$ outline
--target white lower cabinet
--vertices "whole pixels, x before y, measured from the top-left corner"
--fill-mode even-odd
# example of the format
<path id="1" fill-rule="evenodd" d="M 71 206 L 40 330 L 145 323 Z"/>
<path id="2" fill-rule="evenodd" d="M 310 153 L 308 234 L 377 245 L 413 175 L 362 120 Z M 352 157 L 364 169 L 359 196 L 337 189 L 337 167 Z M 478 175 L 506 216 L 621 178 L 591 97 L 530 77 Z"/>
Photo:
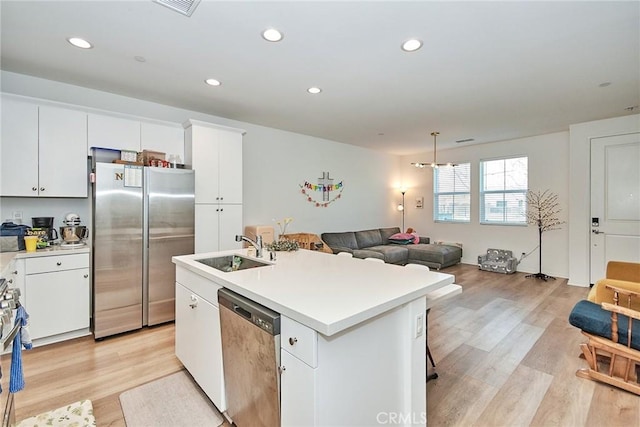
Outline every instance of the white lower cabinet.
<path id="1" fill-rule="evenodd" d="M 311 367 L 282 348 L 281 356 L 281 426 L 312 426 L 317 425 L 316 408 L 316 397 L 317 369 Z"/>
<path id="2" fill-rule="evenodd" d="M 44 256 L 25 259 L 24 304 L 29 316 L 29 333 L 35 345 L 44 344 L 89 334 L 90 318 L 90 298 L 89 253 L 80 254 Z"/>
<path id="3" fill-rule="evenodd" d="M 416 316 L 426 310 L 424 298 L 389 311 L 331 336 L 326 336 L 281 314 L 281 425 L 288 427 L 340 425 L 367 426 L 390 424 L 413 425 L 426 425 L 426 391 L 425 336 L 414 337 L 412 333 Z"/>
<path id="4" fill-rule="evenodd" d="M 200 281 L 205 279 L 195 277 L 195 282 L 181 284 L 176 282 L 176 304 L 175 337 L 176 355 L 198 384 L 215 405 L 222 412 L 227 410 L 226 403 L 223 374 L 219 311 L 217 304 L 217 298 L 213 301 L 209 301 L 188 286 L 197 287 Z M 188 272 L 180 272 L 181 269 L 177 269 L 177 280 L 189 276 Z M 217 294 L 217 288 L 208 281 L 209 288 L 214 288 L 208 299 Z"/>

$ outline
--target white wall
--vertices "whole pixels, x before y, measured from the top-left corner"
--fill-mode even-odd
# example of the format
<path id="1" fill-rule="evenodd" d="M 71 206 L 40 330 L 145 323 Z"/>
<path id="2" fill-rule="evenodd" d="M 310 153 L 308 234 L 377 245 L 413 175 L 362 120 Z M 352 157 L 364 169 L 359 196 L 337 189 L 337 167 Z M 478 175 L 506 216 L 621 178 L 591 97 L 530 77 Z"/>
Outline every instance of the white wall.
<path id="1" fill-rule="evenodd" d="M 311 232 L 336 231 L 359 228 L 400 225 L 393 203 L 392 187 L 398 182 L 398 157 L 336 142 L 232 120 L 146 101 L 19 74 L 2 71 L 0 89 L 4 92 L 147 118 L 182 123 L 189 118 L 246 129 L 243 146 L 244 224 L 276 224 L 271 220 L 294 216 L 294 220 L 287 232 Z M 88 219 L 88 201 L 80 199 L 37 199 L 37 201 L 6 197 L 0 199 L 0 219 L 10 218 L 13 210 L 22 210 L 29 225 L 31 216 L 56 216 L 57 224 L 65 213 L 73 211 Z M 328 172 L 335 182 L 344 181 L 344 190 L 341 198 L 326 208 L 317 208 L 301 196 L 299 185 L 305 181 L 316 183 L 323 171 Z"/>
<path id="2" fill-rule="evenodd" d="M 400 225 L 393 204 L 393 186 L 397 179 L 398 161 L 397 157 L 349 145 L 277 130 L 264 128 L 260 135 L 246 135 L 244 153 L 244 214 L 245 224 L 271 224 L 279 231 L 273 220 L 292 216 L 295 220 L 287 227 L 287 232 L 311 232 L 319 234 L 326 231 L 338 231 Z M 341 197 L 326 207 L 318 207 L 307 201 L 307 196 L 301 193 L 301 186 L 307 181 L 315 185 L 323 172 L 329 172 L 335 185 L 342 181 L 344 185 Z M 312 195 L 314 200 L 323 200 L 318 192 Z"/>
<path id="3" fill-rule="evenodd" d="M 591 138 L 640 132 L 640 114 L 622 117 L 576 124 L 570 127 L 570 181 L 571 203 L 569 238 L 569 284 L 587 286 L 590 282 L 590 239 L 591 231 L 590 198 L 590 156 Z"/>
<path id="4" fill-rule="evenodd" d="M 443 162 L 471 163 L 471 222 L 467 224 L 437 223 L 433 221 L 433 177 L 431 168 L 417 169 L 410 162 L 426 161 L 432 158 L 432 153 L 403 157 L 401 161 L 403 185 L 408 189 L 406 195 L 406 226 L 416 228 L 420 235 L 428 236 L 435 240 L 463 243 L 463 262 L 473 264 L 477 263 L 477 256 L 486 252 L 488 248 L 510 249 L 519 258 L 522 252 L 529 253 L 538 245 L 538 232 L 536 226 L 510 226 L 480 225 L 479 220 L 479 160 L 504 157 L 528 156 L 529 189 L 543 191 L 548 189 L 558 195 L 561 210 L 560 215 L 561 220 L 567 221 L 569 217 L 569 132 L 560 132 L 551 134 L 513 140 L 466 146 L 438 152 L 438 161 Z M 564 224 L 560 230 L 550 231 L 543 234 L 542 271 L 547 274 L 559 277 L 568 277 L 568 225 Z M 538 253 L 537 249 L 518 266 L 518 271 L 529 272 L 538 272 Z M 415 197 L 424 197 L 424 209 L 415 209 Z M 398 192 L 397 200 L 402 196 Z"/>

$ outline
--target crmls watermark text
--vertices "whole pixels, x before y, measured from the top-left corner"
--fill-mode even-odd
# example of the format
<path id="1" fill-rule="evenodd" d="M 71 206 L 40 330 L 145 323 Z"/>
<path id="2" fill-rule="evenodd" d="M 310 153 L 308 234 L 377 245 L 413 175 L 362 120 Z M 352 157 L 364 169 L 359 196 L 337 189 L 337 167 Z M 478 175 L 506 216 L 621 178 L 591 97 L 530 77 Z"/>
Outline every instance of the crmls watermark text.
<path id="1" fill-rule="evenodd" d="M 426 425 L 427 417 L 425 412 L 417 413 L 410 413 L 388 412 L 379 412 L 376 417 L 377 422 L 382 425 L 404 425 L 408 424 L 413 425 Z"/>

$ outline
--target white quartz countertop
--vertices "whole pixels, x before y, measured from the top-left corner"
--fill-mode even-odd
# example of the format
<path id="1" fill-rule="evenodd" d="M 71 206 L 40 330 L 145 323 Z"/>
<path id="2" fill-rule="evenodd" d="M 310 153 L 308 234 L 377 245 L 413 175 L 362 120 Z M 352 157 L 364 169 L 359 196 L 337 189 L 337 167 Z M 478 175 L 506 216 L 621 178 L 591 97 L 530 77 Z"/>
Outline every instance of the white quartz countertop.
<path id="1" fill-rule="evenodd" d="M 454 282 L 454 276 L 448 274 L 339 256 L 315 251 L 303 250 L 292 252 L 276 252 L 277 260 L 268 266 L 230 272 L 223 272 L 195 260 L 232 254 L 246 256 L 247 249 L 172 257 L 173 262 L 214 282 L 328 336 L 335 334 L 394 308 L 424 296 L 430 292 Z M 269 262 L 269 252 L 265 251 L 261 261 Z"/>

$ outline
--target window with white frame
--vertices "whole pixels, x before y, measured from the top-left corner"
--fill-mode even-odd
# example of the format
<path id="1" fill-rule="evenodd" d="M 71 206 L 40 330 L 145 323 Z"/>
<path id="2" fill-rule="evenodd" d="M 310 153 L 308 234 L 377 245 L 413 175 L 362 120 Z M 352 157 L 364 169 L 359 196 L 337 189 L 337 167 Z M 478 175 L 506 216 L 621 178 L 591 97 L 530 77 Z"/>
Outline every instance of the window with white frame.
<path id="1" fill-rule="evenodd" d="M 470 163 L 464 163 L 451 167 L 440 167 L 434 169 L 434 221 L 439 222 L 470 222 Z"/>
<path id="2" fill-rule="evenodd" d="M 497 159 L 480 161 L 480 223 L 485 224 L 508 225 L 526 225 L 526 196 L 528 188 L 528 157 L 523 157 Z"/>

